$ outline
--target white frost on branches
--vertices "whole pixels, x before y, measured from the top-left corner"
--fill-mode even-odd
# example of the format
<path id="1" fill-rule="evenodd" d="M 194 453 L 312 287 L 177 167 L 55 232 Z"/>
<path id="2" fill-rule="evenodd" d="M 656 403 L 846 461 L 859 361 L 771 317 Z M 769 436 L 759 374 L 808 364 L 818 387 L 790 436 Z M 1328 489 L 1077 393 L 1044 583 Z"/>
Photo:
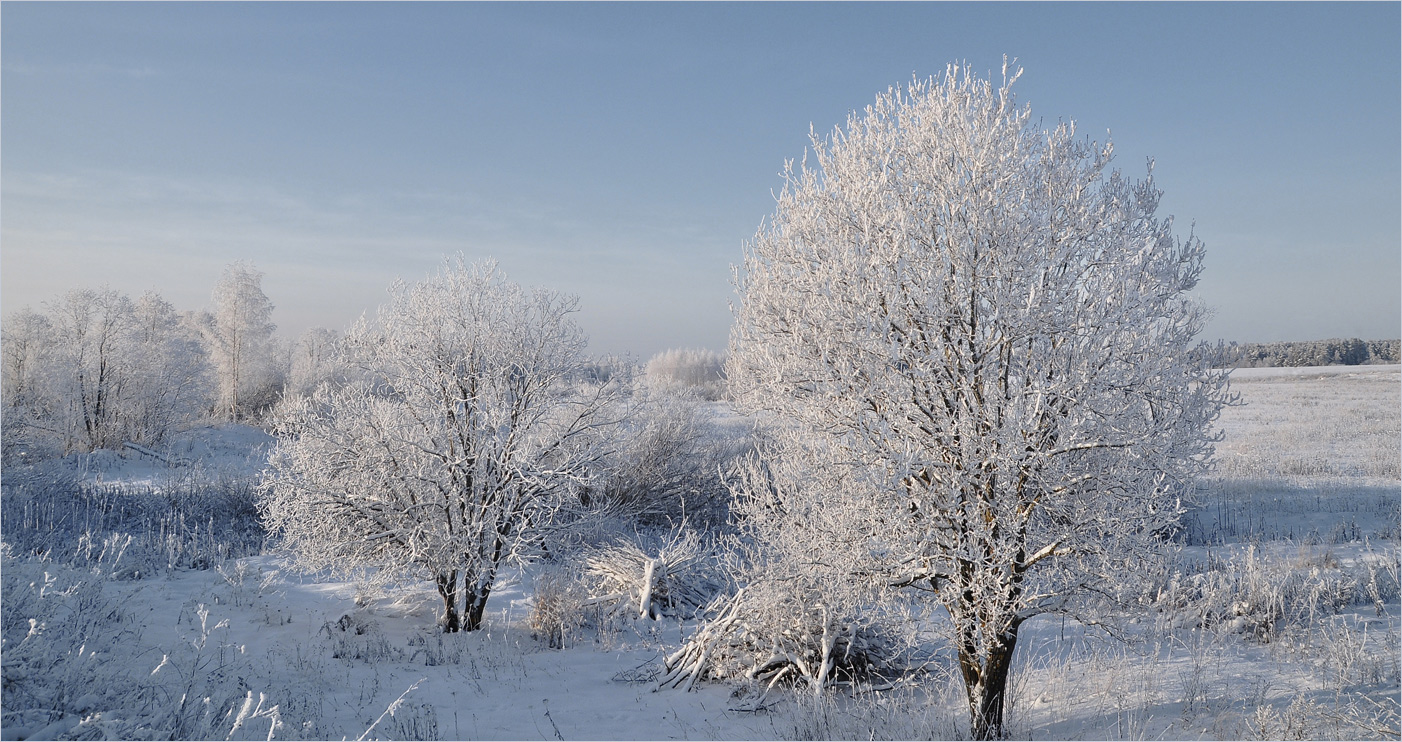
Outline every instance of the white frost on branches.
<path id="1" fill-rule="evenodd" d="M 218 383 L 217 414 L 231 420 L 239 420 L 270 404 L 281 383 L 282 370 L 277 362 L 276 326 L 272 321 L 273 304 L 262 290 L 263 273 L 246 262 L 238 261 L 226 266 L 212 293 L 213 311 L 198 318 L 217 371 Z"/>
<path id="2" fill-rule="evenodd" d="M 740 463 L 730 484 L 738 498 L 732 506 L 737 532 L 731 542 L 729 569 L 742 590 L 718 600 L 708 608 L 713 617 L 685 646 L 668 657 L 662 686 L 689 687 L 702 677 L 755 679 L 773 686 L 783 681 L 805 684 L 815 692 L 835 683 L 882 682 L 900 670 L 896 662 L 910 646 L 910 636 L 901 633 L 909 607 L 887 583 L 874 537 L 891 529 L 883 511 L 869 505 L 878 494 L 857 469 L 819 464 L 824 452 L 809 450 L 810 457 L 781 456 L 770 442 Z M 822 446 L 821 440 L 806 438 L 799 442 Z"/>
<path id="3" fill-rule="evenodd" d="M 170 432 L 202 416 L 209 404 L 211 379 L 205 352 L 196 335 L 183 324 L 172 306 L 152 292 L 134 302 L 125 294 L 106 288 L 72 290 L 46 305 L 47 315 L 25 310 L 6 318 L 3 346 L 3 409 L 6 458 L 15 449 L 36 446 L 67 452 L 120 447 L 126 441 L 158 446 Z"/>

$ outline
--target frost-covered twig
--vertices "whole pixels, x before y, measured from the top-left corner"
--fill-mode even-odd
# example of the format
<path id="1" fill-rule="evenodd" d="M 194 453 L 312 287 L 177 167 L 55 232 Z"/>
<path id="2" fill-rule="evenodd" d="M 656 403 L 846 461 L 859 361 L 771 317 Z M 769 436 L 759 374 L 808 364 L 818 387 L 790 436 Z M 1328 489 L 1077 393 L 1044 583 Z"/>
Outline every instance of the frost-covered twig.
<path id="1" fill-rule="evenodd" d="M 357 738 L 357 742 L 363 742 L 370 734 L 386 717 L 395 715 L 407 696 L 413 691 L 417 689 L 421 683 L 425 682 L 428 678 L 424 677 L 416 681 L 407 688 L 396 700 L 392 702 L 368 728 Z"/>

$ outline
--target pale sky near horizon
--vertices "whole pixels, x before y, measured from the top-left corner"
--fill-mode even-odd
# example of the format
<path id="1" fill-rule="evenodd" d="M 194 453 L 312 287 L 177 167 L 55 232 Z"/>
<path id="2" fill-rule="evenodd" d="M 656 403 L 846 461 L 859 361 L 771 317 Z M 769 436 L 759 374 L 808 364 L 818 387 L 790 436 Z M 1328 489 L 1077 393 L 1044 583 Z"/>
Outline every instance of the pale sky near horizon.
<path id="1" fill-rule="evenodd" d="M 1402 330 L 1402 8 L 1398 3 L 981 3 L 811 4 L 165 3 L 38 3 L 0 2 L 0 310 L 38 307 L 70 288 L 105 284 L 134 296 L 153 288 L 182 310 L 204 307 L 222 266 L 242 258 L 261 268 L 282 334 L 293 338 L 312 325 L 341 329 L 379 303 L 393 278 L 421 279 L 449 253 L 496 258 L 513 280 L 578 294 L 592 350 L 647 356 L 668 347 L 726 347 L 731 266 L 773 205 L 784 160 L 802 158 L 810 126 L 825 134 L 886 89 L 966 59 L 980 75 L 997 74 L 1005 53 L 1026 70 L 1014 90 L 1048 126 L 1068 117 L 1094 140 L 1113 132 L 1118 167 L 1137 178 L 1152 155 L 1166 213 L 1205 240 L 1209 264 L 1198 294 L 1217 310 L 1205 337 L 1249 341 L 1400 337 Z"/>

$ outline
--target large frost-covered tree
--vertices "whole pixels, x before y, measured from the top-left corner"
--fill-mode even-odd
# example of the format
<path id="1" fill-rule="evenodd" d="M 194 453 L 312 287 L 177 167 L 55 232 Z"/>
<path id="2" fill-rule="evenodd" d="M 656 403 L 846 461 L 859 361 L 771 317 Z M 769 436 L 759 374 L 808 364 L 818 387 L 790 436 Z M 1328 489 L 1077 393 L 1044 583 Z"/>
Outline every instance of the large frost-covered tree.
<path id="1" fill-rule="evenodd" d="M 1156 217 L 1160 196 L 1150 172 L 1139 182 L 1110 169 L 1111 147 L 1076 137 L 1073 123 L 1044 130 L 1014 100 L 1007 68 L 998 87 L 954 65 L 943 76 L 889 91 L 826 139 L 812 138 L 813 165 L 789 166 L 777 209 L 745 251 L 727 373 L 739 406 L 775 422 L 769 456 L 828 469 L 811 480 L 826 492 L 806 492 L 799 476 L 757 495 L 773 512 L 786 512 L 785 495 L 811 510 L 828 498 L 841 519 L 775 518 L 792 529 L 812 521 L 807 539 L 842 544 L 841 560 L 809 559 L 806 569 L 870 570 L 884 584 L 922 589 L 946 612 L 970 707 L 971 734 L 980 739 L 1002 735 L 1004 692 L 1020 625 L 1035 614 L 1072 610 L 1083 596 L 1108 592 L 1153 554 L 1180 514 L 1180 499 L 1212 450 L 1212 424 L 1226 396 L 1226 374 L 1210 370 L 1191 351 L 1206 312 L 1189 294 L 1202 271 L 1204 249 L 1199 239 L 1174 237 L 1171 218 Z M 811 581 L 816 589 L 849 584 L 848 574 Z M 794 540 L 760 533 L 756 543 Z M 852 567 L 853 547 L 867 557 Z M 844 491 L 844 478 L 862 486 Z"/>
<path id="2" fill-rule="evenodd" d="M 261 505 L 269 526 L 284 536 L 286 545 L 311 569 L 378 570 L 379 577 L 417 576 L 433 580 L 443 601 L 445 631 L 477 630 L 499 567 L 507 560 L 528 556 L 545 529 L 589 478 L 603 453 L 601 433 L 614 425 L 615 402 L 630 380 L 590 381 L 583 334 L 571 318 L 578 300 L 546 290 L 530 291 L 508 281 L 492 262 L 467 265 L 460 256 L 418 284 L 395 283 L 375 322 L 360 320 L 343 339 L 349 378 L 344 384 L 319 386 L 310 396 L 289 398 L 280 414 L 278 444 L 271 458 Z"/>

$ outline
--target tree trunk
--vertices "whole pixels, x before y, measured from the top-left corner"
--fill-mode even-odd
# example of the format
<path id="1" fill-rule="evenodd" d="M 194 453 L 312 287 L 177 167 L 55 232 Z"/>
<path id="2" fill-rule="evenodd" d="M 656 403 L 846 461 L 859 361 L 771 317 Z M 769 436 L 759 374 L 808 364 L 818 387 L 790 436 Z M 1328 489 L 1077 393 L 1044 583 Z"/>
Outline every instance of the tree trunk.
<path id="1" fill-rule="evenodd" d="M 653 618 L 652 597 L 656 579 L 655 571 L 658 561 L 654 559 L 648 559 L 646 563 L 639 603 L 639 619 Z"/>
<path id="2" fill-rule="evenodd" d="M 466 622 L 463 628 L 466 631 L 475 631 L 481 629 L 485 607 L 491 588 L 491 583 L 466 588 Z"/>
<path id="3" fill-rule="evenodd" d="M 436 579 L 437 588 L 444 602 L 445 612 L 443 625 L 445 633 L 454 633 L 460 631 L 460 616 L 457 605 L 457 593 L 458 571 L 454 570 L 449 573 L 438 575 Z"/>
<path id="4" fill-rule="evenodd" d="M 509 525 L 505 527 L 498 525 L 498 537 L 494 541 L 490 561 L 478 569 L 485 569 L 485 576 L 475 576 L 473 572 L 466 573 L 464 587 L 466 604 L 465 609 L 465 624 L 462 630 L 475 631 L 481 628 L 486 603 L 494 582 L 496 572 L 505 544 L 504 535 L 509 529 Z"/>
<path id="5" fill-rule="evenodd" d="M 1006 631 L 989 640 L 991 644 L 983 655 L 977 651 L 977 640 L 972 629 L 966 633 L 959 652 L 959 660 L 969 706 L 971 738 L 977 740 L 992 740 L 1004 738 L 1006 731 L 1004 725 L 1004 705 L 1010 668 L 1017 639 L 1018 627 L 1014 625 Z"/>

